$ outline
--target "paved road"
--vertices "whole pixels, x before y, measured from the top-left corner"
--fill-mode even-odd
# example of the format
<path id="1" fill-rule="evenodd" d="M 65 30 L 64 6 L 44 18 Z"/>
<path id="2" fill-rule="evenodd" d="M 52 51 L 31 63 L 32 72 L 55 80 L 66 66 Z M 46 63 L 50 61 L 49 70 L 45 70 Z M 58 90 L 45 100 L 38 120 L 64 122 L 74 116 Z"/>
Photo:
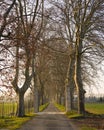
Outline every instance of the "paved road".
<path id="1" fill-rule="evenodd" d="M 17 130 L 78 130 L 74 127 L 76 126 L 73 126 L 69 119 L 63 114 L 65 113 L 59 112 L 57 108 L 55 108 L 53 104 L 50 104 L 43 112 L 39 112 L 37 116 L 30 121 L 29 121 L 25 124 L 19 129 Z"/>

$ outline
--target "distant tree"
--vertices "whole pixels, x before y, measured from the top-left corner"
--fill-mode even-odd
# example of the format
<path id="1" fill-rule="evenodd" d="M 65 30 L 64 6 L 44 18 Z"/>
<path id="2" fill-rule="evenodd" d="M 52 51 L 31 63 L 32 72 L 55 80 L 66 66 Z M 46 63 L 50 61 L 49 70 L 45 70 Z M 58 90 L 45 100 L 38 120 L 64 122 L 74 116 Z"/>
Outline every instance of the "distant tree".
<path id="1" fill-rule="evenodd" d="M 50 73 L 49 75 L 50 71 L 49 66 L 51 60 L 50 53 L 49 49 L 47 48 L 46 47 L 43 43 L 40 47 L 39 52 L 38 50 L 38 55 L 37 59 L 38 57 L 37 62 L 38 62 L 37 69 L 38 86 L 39 92 L 40 104 L 42 104 L 43 105 L 45 101 L 45 95 L 46 97 L 45 93 L 46 88 L 47 90 L 46 83 L 50 81 L 49 76 L 50 78 Z"/>

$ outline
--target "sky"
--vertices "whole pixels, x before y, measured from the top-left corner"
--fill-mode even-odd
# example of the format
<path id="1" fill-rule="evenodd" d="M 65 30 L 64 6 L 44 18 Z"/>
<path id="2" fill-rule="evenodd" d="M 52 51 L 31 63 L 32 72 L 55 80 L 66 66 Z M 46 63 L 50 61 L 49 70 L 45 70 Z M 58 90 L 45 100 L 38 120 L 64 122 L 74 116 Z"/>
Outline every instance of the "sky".
<path id="1" fill-rule="evenodd" d="M 102 62 L 99 66 L 98 68 L 101 68 L 97 70 L 97 74 L 98 74 L 94 80 L 94 84 L 93 84 L 90 86 L 86 86 L 86 91 L 87 91 L 86 95 L 94 95 L 99 97 L 100 96 L 104 96 L 104 62 Z M 101 69 L 101 70 L 100 71 L 100 69 Z M 93 77 L 92 76 L 92 78 L 93 78 Z"/>

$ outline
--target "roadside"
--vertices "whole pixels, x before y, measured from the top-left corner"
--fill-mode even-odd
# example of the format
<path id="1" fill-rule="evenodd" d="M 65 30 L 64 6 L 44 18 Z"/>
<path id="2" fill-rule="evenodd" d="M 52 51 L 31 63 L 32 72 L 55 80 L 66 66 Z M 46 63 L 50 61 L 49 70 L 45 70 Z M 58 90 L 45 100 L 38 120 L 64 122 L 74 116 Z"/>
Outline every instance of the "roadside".
<path id="1" fill-rule="evenodd" d="M 29 121 L 25 124 L 19 129 L 16 130 L 35 130 L 33 129 L 38 130 L 78 130 L 78 128 L 69 121 L 71 120 L 67 118 L 64 114 L 65 113 L 60 112 L 53 104 L 49 104 L 49 106 L 42 112 L 40 114 L 40 111 L 36 117 Z"/>
<path id="2" fill-rule="evenodd" d="M 90 113 L 88 112 L 87 111 L 85 116 L 77 114 L 77 112 L 76 111 L 72 111 L 66 114 L 68 115 L 66 115 L 69 119 L 70 117 L 70 120 L 73 124 L 79 128 L 79 130 L 104 130 L 104 114 L 96 114 Z M 65 111 L 65 107 L 61 105 L 57 104 L 54 105 L 61 111 Z M 90 110 L 88 111 L 92 110 L 92 107 L 93 109 L 93 113 L 95 109 L 96 108 L 97 109 L 96 112 L 99 113 L 97 112 L 101 113 L 101 110 L 103 109 L 99 110 L 97 108 L 97 103 L 95 108 L 94 109 L 91 105 L 90 106 L 91 108 L 87 110 Z M 102 108 L 101 106 L 99 107 Z"/>
<path id="3" fill-rule="evenodd" d="M 84 117 L 80 118 L 72 119 L 71 120 L 74 124 L 80 128 L 80 130 L 104 130 L 104 118 L 103 118 L 99 116 L 98 117 L 96 116 L 92 116 L 88 117 Z"/>
<path id="4" fill-rule="evenodd" d="M 27 115 L 24 117 L 10 116 L 4 117 L 0 117 L 0 130 L 17 130 L 15 129 L 19 128 L 24 124 L 35 117 L 37 115 L 35 114 L 30 112 L 25 114 Z M 43 111 L 48 105 L 48 103 L 47 103 L 43 105 L 42 104 L 39 108 L 39 111 Z"/>

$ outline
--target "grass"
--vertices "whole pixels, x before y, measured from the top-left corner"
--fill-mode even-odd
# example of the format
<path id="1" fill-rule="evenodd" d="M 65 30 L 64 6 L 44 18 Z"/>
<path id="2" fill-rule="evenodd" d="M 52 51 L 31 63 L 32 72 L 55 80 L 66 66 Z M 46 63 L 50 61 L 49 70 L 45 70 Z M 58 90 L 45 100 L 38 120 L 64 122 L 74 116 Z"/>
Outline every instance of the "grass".
<path id="1" fill-rule="evenodd" d="M 86 111 L 87 111 L 94 114 L 104 114 L 104 103 L 86 103 L 85 106 Z M 55 106 L 61 111 L 65 111 L 65 107 L 63 105 L 57 104 L 55 102 Z M 83 115 L 78 115 L 76 111 L 71 111 L 68 113 L 66 114 L 71 116 L 69 117 L 73 116 L 72 117 L 74 116 L 78 117 L 76 116 L 81 116 Z"/>
<path id="2" fill-rule="evenodd" d="M 96 115 L 97 114 L 102 115 L 100 114 L 104 114 L 104 104 L 102 103 L 86 103 L 85 106 L 86 111 L 88 111 L 88 112 Z M 75 111 L 71 111 L 67 113 L 65 114 L 67 114 L 69 118 L 79 118 L 84 116 L 80 114 L 79 114 Z"/>
<path id="3" fill-rule="evenodd" d="M 88 112 L 93 114 L 91 115 L 96 115 L 94 116 L 104 114 L 104 103 L 86 103 L 85 106 L 86 111 L 88 111 Z M 81 130 L 98 130 L 96 128 L 88 126 L 86 124 L 79 129 Z M 76 117 L 75 113 L 74 115 L 73 113 L 72 115 Z M 96 118 L 96 117 L 95 116 L 95 118 Z"/>
<path id="4" fill-rule="evenodd" d="M 0 118 L 0 128 L 6 128 L 4 129 L 14 130 L 18 128 L 27 121 L 31 119 L 32 119 L 32 117 L 36 116 L 33 114 L 30 115 L 28 115 L 25 117 L 19 118 L 21 117 L 11 117 L 13 118 L 10 117 Z"/>
<path id="5" fill-rule="evenodd" d="M 71 110 L 71 111 L 66 113 L 66 114 L 68 117 L 69 118 L 78 118 L 76 119 L 81 118 L 84 116 L 82 114 L 78 114 L 77 111 L 73 110 Z"/>
<path id="6" fill-rule="evenodd" d="M 46 108 L 49 104 L 50 103 L 45 103 L 47 104 L 41 105 L 39 108 L 40 113 L 41 112 L 45 109 L 46 109 Z"/>
<path id="7" fill-rule="evenodd" d="M 32 113 L 29 114 L 25 114 L 27 115 L 24 117 L 14 117 L 16 116 L 12 117 L 8 117 L 0 118 L 0 129 L 3 128 L 1 129 L 5 128 L 3 129 L 16 130 L 18 128 L 22 127 L 20 126 L 22 125 L 28 121 L 29 120 L 31 119 L 36 115 Z M 42 105 L 39 107 L 39 111 L 43 111 L 48 105 L 50 103 L 45 103 L 47 104 Z"/>
<path id="8" fill-rule="evenodd" d="M 55 105 L 54 103 L 55 107 L 59 109 L 60 111 L 65 112 L 65 106 L 55 103 Z"/>
<path id="9" fill-rule="evenodd" d="M 77 113 L 77 111 L 73 111 L 75 110 L 68 112 L 65 114 L 69 117 L 67 118 L 77 118 L 82 117 L 82 115 Z M 65 106 L 58 104 L 55 103 L 55 105 L 60 111 L 65 112 Z"/>
<path id="10" fill-rule="evenodd" d="M 85 106 L 86 110 L 91 113 L 96 114 L 104 114 L 104 103 L 86 103 Z"/>

